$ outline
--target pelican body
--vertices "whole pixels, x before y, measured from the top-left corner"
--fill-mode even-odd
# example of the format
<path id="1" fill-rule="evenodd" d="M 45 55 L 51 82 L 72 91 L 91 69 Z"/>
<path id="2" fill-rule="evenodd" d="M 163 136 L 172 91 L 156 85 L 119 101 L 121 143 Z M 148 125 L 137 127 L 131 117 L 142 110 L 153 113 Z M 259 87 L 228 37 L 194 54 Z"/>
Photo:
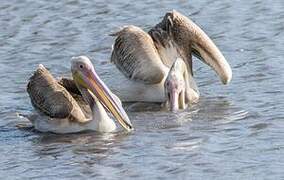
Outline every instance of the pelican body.
<path id="1" fill-rule="evenodd" d="M 71 69 L 74 81 L 69 81 L 64 79 L 59 82 L 53 78 L 53 77 L 43 65 L 40 65 L 31 78 L 27 86 L 27 91 L 31 99 L 32 104 L 38 112 L 29 118 L 36 129 L 42 132 L 65 133 L 74 133 L 89 130 L 93 130 L 101 132 L 111 132 L 116 130 L 116 124 L 108 115 L 107 111 L 111 113 L 115 119 L 119 122 L 122 127 L 129 131 L 133 129 L 132 125 L 118 98 L 110 91 L 97 75 L 91 62 L 86 56 L 73 57 Z"/>
<path id="2" fill-rule="evenodd" d="M 116 80 L 110 83 L 111 87 L 116 94 L 124 101 L 163 102 L 169 102 L 170 109 L 174 110 L 186 108 L 186 104 L 197 102 L 199 98 L 199 92 L 193 77 L 192 64 L 192 54 L 196 56 L 212 68 L 218 75 L 224 84 L 229 83 L 232 77 L 232 72 L 230 66 L 220 51 L 210 38 L 196 24 L 186 17 L 178 12 L 174 10 L 165 15 L 162 21 L 155 26 L 147 33 L 140 28 L 132 25 L 124 27 L 118 32 L 111 35 L 116 37 L 111 56 L 111 60 L 121 72 L 115 75 L 119 82 Z M 175 91 L 179 88 L 179 92 Z"/>

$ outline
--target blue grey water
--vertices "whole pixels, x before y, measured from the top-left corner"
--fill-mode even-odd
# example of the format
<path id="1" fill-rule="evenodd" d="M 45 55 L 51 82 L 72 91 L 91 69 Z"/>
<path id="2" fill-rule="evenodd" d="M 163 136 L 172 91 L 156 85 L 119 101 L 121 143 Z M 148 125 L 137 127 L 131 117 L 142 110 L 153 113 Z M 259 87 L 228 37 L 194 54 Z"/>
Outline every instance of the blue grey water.
<path id="1" fill-rule="evenodd" d="M 1 0 L 0 7 L 0 173 L 1 179 L 129 179 L 280 179 L 284 179 L 284 76 L 284 3 L 280 0 L 270 0 L 264 1 L 256 0 L 225 1 L 206 0 L 178 1 L 166 0 L 126 1 L 97 0 L 93 1 L 75 0 L 50 1 L 38 0 Z M 222 85 L 215 73 L 199 61 L 194 58 L 194 74 L 201 92 L 200 102 L 185 111 L 174 114 L 166 111 L 129 112 L 129 116 L 136 128 L 135 132 L 129 134 L 122 132 L 105 135 L 91 132 L 82 134 L 60 135 L 39 133 L 27 128 L 18 128 L 19 124 L 28 122 L 18 117 L 16 113 L 30 113 L 33 109 L 25 89 L 28 79 L 39 63 L 45 64 L 55 76 L 70 74 L 70 57 L 83 54 L 88 55 L 92 60 L 99 75 L 106 81 L 112 79 L 112 70 L 109 61 L 113 38 L 107 35 L 117 30 L 120 26 L 133 24 L 148 30 L 160 20 L 166 12 L 175 9 L 192 19 L 205 30 L 221 50 L 231 65 L 233 72 L 232 82 L 227 86 Z"/>

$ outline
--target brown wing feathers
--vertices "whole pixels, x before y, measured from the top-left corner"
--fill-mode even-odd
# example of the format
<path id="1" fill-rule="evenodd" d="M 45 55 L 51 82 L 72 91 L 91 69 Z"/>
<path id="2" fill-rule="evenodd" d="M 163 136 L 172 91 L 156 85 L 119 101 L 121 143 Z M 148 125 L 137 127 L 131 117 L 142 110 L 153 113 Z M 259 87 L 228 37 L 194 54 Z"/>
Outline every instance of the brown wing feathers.
<path id="1" fill-rule="evenodd" d="M 87 121 L 84 114 L 77 103 L 74 99 L 68 92 L 65 88 L 58 83 L 49 72 L 49 71 L 41 65 L 39 67 L 30 78 L 29 82 L 27 86 L 27 91 L 31 99 L 33 106 L 41 112 L 53 118 L 68 118 L 81 122 Z"/>
<path id="2" fill-rule="evenodd" d="M 149 35 L 141 29 L 135 26 L 127 26 L 120 31 L 115 34 L 117 37 L 114 44 L 112 53 L 111 60 L 123 74 L 131 79 L 142 81 L 146 83 L 153 84 L 161 82 L 164 76 L 164 72 L 162 68 L 163 65 L 152 39 Z"/>

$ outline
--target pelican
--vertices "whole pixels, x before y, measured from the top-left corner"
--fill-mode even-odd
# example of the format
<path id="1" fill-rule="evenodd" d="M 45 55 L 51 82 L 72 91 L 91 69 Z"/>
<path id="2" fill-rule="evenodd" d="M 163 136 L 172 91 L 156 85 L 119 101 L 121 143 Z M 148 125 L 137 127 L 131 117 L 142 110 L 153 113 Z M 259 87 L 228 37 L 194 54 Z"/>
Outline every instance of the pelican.
<path id="1" fill-rule="evenodd" d="M 49 72 L 43 65 L 39 65 L 38 69 L 34 72 L 29 81 L 27 87 L 27 91 L 30 97 L 32 104 L 39 113 L 31 118 L 29 119 L 36 129 L 42 132 L 65 133 L 73 133 L 88 130 L 95 130 L 101 132 L 111 132 L 116 130 L 116 124 L 108 115 L 107 111 L 109 111 L 122 127 L 129 131 L 133 129 L 132 125 L 120 101 L 108 88 L 102 81 L 96 73 L 92 64 L 88 57 L 84 56 L 77 57 L 72 57 L 71 70 L 74 81 L 73 81 L 78 89 L 72 90 L 66 81 L 57 82 Z"/>
<path id="2" fill-rule="evenodd" d="M 165 15 L 162 21 L 155 26 L 147 33 L 140 28 L 132 25 L 123 27 L 121 30 L 111 35 L 116 37 L 111 56 L 111 60 L 121 72 L 115 75 L 117 80 L 110 83 L 112 90 L 120 97 L 122 101 L 134 102 L 138 101 L 147 102 L 167 102 L 171 110 L 184 109 L 187 105 L 198 101 L 200 94 L 193 77 L 192 64 L 192 54 L 200 59 L 214 70 L 224 84 L 228 84 L 232 77 L 232 71 L 227 61 L 220 51 L 210 38 L 206 35 L 204 31 L 188 18 L 177 11 L 173 10 Z"/>

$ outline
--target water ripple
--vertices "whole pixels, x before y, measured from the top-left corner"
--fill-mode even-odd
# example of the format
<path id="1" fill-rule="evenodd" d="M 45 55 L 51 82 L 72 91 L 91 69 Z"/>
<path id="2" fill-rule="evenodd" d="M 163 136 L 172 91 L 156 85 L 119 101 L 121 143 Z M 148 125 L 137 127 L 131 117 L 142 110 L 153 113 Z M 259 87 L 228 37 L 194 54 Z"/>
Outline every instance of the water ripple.
<path id="1" fill-rule="evenodd" d="M 0 102 L 0 166 L 0 176 L 13 179 L 138 179 L 283 179 L 283 150 L 284 105 L 283 76 L 284 39 L 283 32 L 284 4 L 281 0 L 269 1 L 216 1 L 212 0 L 198 1 L 171 0 L 155 1 L 151 0 L 134 2 L 102 0 L 90 1 L 79 0 L 51 1 L 42 1 L 2 0 L 0 6 L 0 87 L 1 91 Z M 232 82 L 227 86 L 223 86 L 213 71 L 194 57 L 193 62 L 194 75 L 201 92 L 201 101 L 182 112 L 172 113 L 158 107 L 148 105 L 141 109 L 129 106 L 128 113 L 137 130 L 130 134 L 119 132 L 105 135 L 93 132 L 65 135 L 57 135 L 37 132 L 30 127 L 30 123 L 17 115 L 17 113 L 27 113 L 33 110 L 25 88 L 29 77 L 39 63 L 46 65 L 55 76 L 70 75 L 70 56 L 85 54 L 91 57 L 100 76 L 106 81 L 114 77 L 109 60 L 113 38 L 107 35 L 117 30 L 120 26 L 134 24 L 148 30 L 160 20 L 166 12 L 173 9 L 177 10 L 188 16 L 205 30 L 217 45 L 231 65 L 233 72 Z"/>

